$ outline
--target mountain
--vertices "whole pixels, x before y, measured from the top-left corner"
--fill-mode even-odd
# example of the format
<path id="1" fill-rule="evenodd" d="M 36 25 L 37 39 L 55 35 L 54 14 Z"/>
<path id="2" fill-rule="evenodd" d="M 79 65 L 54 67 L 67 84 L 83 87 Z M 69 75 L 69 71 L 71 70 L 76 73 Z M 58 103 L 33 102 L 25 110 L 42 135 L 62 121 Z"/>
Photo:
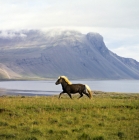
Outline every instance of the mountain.
<path id="1" fill-rule="evenodd" d="M 83 79 L 139 79 L 139 62 L 133 59 L 121 57 L 112 52 L 106 47 L 102 36 L 97 33 L 93 33 L 83 34 L 77 31 L 69 30 L 51 30 L 46 32 L 38 30 L 27 30 L 15 31 L 9 30 L 11 31 L 0 31 L 0 79 L 15 79 L 38 78 L 56 78 L 61 75 L 65 75 L 71 78 L 76 79 L 78 78 Z"/>

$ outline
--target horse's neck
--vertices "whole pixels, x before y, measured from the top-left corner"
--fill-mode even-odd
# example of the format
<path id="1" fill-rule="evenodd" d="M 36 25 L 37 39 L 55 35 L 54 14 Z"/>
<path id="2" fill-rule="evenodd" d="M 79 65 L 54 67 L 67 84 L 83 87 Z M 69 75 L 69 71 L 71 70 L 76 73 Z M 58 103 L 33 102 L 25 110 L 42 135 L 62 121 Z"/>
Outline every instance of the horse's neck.
<path id="1" fill-rule="evenodd" d="M 63 90 L 65 90 L 66 86 L 67 88 L 68 83 L 64 81 L 61 83 Z"/>

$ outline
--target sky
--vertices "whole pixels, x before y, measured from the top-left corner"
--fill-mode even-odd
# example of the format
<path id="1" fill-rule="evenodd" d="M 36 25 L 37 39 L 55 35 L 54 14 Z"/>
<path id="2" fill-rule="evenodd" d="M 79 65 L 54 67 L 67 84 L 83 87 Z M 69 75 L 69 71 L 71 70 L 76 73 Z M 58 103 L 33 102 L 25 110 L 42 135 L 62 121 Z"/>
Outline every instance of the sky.
<path id="1" fill-rule="evenodd" d="M 0 0 L 0 30 L 12 30 L 33 29 L 48 30 L 56 28 L 68 29 L 80 31 L 81 33 L 85 34 L 89 32 L 96 32 L 102 35 L 105 43 L 108 49 L 120 56 L 128 58 L 133 58 L 139 62 L 139 0 L 23 0 L 25 1 L 17 0 Z"/>

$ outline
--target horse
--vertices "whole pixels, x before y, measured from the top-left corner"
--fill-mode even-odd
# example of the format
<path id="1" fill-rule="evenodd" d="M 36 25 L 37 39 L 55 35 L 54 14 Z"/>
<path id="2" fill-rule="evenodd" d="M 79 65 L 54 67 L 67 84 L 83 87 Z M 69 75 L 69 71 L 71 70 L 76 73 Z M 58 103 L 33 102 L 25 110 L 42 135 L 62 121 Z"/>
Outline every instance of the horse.
<path id="1" fill-rule="evenodd" d="M 63 90 L 59 95 L 59 100 L 61 96 L 61 95 L 65 93 L 67 93 L 71 99 L 72 99 L 71 93 L 72 94 L 79 93 L 80 95 L 80 97 L 78 99 L 84 96 L 82 95 L 84 94 L 89 98 L 91 99 L 92 95 L 91 89 L 90 89 L 88 85 L 78 84 L 72 84 L 66 76 L 61 76 L 59 77 L 58 78 L 55 84 L 57 84 L 55 85 L 61 84 Z"/>

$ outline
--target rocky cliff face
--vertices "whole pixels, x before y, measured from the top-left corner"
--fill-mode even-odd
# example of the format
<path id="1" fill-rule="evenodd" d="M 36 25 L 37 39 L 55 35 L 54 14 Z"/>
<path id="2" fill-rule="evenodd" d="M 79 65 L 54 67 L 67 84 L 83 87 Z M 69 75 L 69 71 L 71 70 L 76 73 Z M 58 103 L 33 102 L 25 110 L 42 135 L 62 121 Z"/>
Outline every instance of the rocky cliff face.
<path id="1" fill-rule="evenodd" d="M 17 32 L 7 31 L 6 33 L 1 31 L 0 34 L 0 73 L 1 77 L 10 78 L 25 78 L 29 77 L 50 78 L 55 78 L 61 75 L 65 75 L 71 78 L 96 79 L 139 79 L 139 63 L 135 60 L 121 57 L 108 50 L 103 41 L 103 37 L 100 34 L 96 33 L 81 34 L 80 32 L 70 31 L 52 30 L 48 32 L 44 32 L 36 30 L 32 30 L 28 31 L 23 31 Z"/>

